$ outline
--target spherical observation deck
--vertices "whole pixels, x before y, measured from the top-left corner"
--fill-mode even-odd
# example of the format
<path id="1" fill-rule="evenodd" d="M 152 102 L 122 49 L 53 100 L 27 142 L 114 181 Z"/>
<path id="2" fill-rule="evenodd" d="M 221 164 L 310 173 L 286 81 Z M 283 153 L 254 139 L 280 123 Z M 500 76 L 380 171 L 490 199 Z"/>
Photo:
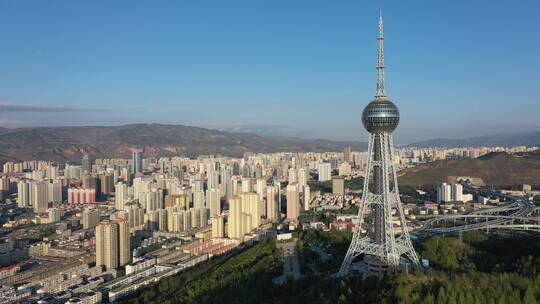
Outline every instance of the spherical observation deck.
<path id="1" fill-rule="evenodd" d="M 383 97 L 378 97 L 368 104 L 364 109 L 362 115 L 362 121 L 367 131 L 371 133 L 390 133 L 396 129 L 399 123 L 399 111 L 395 104 L 389 100 Z"/>

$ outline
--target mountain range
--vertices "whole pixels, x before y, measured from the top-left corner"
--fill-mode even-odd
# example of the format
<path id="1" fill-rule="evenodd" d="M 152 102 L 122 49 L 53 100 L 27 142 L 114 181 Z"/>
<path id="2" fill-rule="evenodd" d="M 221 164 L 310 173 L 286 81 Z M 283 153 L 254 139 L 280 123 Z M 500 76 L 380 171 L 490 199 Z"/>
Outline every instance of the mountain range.
<path id="1" fill-rule="evenodd" d="M 451 148 L 462 147 L 503 146 L 540 146 L 540 131 L 532 131 L 534 132 L 529 132 L 513 134 L 500 134 L 474 137 L 462 139 L 452 139 L 442 138 L 423 141 L 410 144 L 409 146 L 422 148 L 439 147 L 446 147 Z"/>
<path id="2" fill-rule="evenodd" d="M 40 127 L 18 128 L 14 129 L 0 128 L 0 160 L 5 161 L 35 160 L 72 161 L 79 162 L 85 150 L 93 158 L 130 158 L 133 151 L 144 150 L 144 155 L 150 157 L 173 156 L 184 156 L 193 157 L 203 154 L 218 154 L 228 156 L 241 156 L 246 152 L 308 152 L 341 151 L 345 145 L 351 145 L 354 150 L 362 150 L 366 149 L 366 144 L 358 142 L 344 142 L 324 140 L 286 139 L 271 138 L 249 133 L 234 133 L 182 125 L 154 124 L 132 124 L 117 126 Z"/>
<path id="3" fill-rule="evenodd" d="M 130 158 L 133 151 L 144 150 L 145 156 L 155 157 L 168 156 L 183 156 L 194 157 L 204 154 L 215 154 L 238 157 L 247 152 L 310 152 L 341 151 L 345 145 L 350 145 L 355 150 L 365 150 L 367 145 L 363 142 L 333 141 L 322 139 L 277 138 L 248 133 L 231 132 L 181 125 L 146 123 L 115 126 L 36 127 L 14 128 L 0 128 L 0 161 L 18 161 L 31 159 L 79 162 L 85 150 L 92 158 Z M 540 146 L 540 131 L 518 134 L 483 136 L 462 139 L 434 139 L 415 143 L 410 145 L 416 147 L 464 147 L 487 146 Z"/>

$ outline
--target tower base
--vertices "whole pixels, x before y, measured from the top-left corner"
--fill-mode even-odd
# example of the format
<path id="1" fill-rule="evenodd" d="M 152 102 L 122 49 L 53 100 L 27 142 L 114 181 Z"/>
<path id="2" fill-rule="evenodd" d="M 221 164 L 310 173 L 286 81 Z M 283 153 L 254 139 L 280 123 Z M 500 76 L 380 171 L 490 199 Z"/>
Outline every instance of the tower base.
<path id="1" fill-rule="evenodd" d="M 370 274 L 376 275 L 379 276 L 388 271 L 390 267 L 389 266 L 389 265 L 381 260 L 375 256 L 369 255 L 365 255 L 363 260 L 362 262 L 364 265 L 364 273 L 369 275 Z"/>
<path id="2" fill-rule="evenodd" d="M 369 255 L 365 255 L 363 260 L 351 264 L 349 270 L 349 274 L 356 275 L 360 275 L 364 277 L 374 276 L 381 277 L 385 274 L 393 271 L 397 271 L 408 272 L 414 265 L 408 259 L 404 258 L 400 258 L 400 264 L 396 266 L 390 266 L 375 256 Z M 340 275 L 345 275 L 343 274 L 337 274 Z"/>

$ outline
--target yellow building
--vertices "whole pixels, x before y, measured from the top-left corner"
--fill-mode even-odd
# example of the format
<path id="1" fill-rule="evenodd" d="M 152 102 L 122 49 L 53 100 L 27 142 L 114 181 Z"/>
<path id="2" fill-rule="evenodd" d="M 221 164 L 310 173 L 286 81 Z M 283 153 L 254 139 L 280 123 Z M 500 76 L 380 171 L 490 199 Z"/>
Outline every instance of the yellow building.
<path id="1" fill-rule="evenodd" d="M 96 265 L 102 265 L 109 269 L 115 269 L 120 266 L 124 266 L 130 262 L 130 238 L 128 221 L 123 219 L 118 219 L 116 220 L 103 222 L 96 226 L 95 231 Z"/>

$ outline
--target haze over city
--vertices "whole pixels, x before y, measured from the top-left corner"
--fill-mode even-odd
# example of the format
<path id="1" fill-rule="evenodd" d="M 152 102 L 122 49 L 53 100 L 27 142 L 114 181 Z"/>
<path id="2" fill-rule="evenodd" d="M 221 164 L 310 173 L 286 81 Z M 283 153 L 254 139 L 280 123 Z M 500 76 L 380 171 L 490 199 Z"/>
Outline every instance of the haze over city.
<path id="1" fill-rule="evenodd" d="M 1 1 L 0 6 L 0 126 L 10 127 L 82 125 L 113 125 L 150 122 L 181 124 L 283 137 L 323 138 L 337 140 L 366 141 L 367 135 L 359 122 L 362 107 L 373 96 L 376 46 L 372 33 L 376 30 L 375 17 L 381 8 L 387 22 L 386 38 L 388 50 L 386 55 L 388 94 L 400 108 L 402 121 L 396 132 L 396 143 L 406 143 L 441 137 L 460 138 L 489 134 L 521 132 L 540 128 L 536 115 L 540 112 L 539 64 L 540 40 L 533 38 L 538 35 L 540 3 L 536 1 L 455 1 L 443 3 L 438 1 L 376 1 L 366 4 L 355 1 L 274 1 L 270 2 L 234 1 L 208 3 L 167 1 L 159 4 L 124 1 L 75 2 Z"/>

